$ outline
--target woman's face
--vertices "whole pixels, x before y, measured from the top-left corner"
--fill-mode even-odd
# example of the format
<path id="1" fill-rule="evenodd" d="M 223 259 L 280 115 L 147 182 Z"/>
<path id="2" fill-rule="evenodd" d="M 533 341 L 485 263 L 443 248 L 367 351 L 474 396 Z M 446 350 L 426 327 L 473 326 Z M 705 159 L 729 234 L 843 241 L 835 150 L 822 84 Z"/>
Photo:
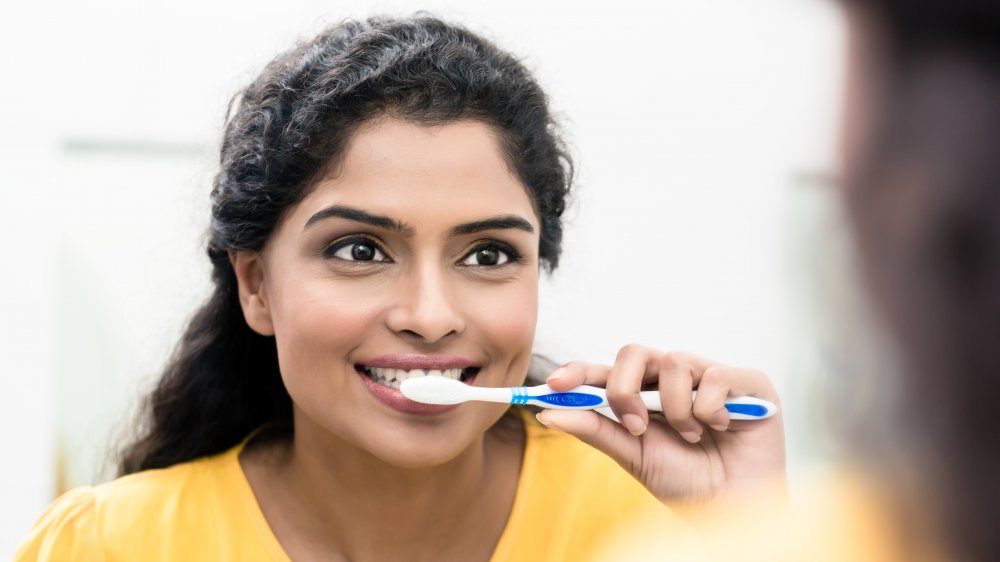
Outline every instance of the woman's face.
<path id="1" fill-rule="evenodd" d="M 397 390 L 400 379 L 430 369 L 477 386 L 510 386 L 522 384 L 530 360 L 537 313 L 539 223 L 525 188 L 509 169 L 492 128 L 475 121 L 461 121 L 430 128 L 389 118 L 364 126 L 354 137 L 341 164 L 284 217 L 260 254 L 242 255 L 244 266 L 237 265 L 247 319 L 258 332 L 275 334 L 282 377 L 294 403 L 297 438 L 353 445 L 397 466 L 430 466 L 447 461 L 477 441 L 506 409 L 500 404 L 468 403 L 450 407 L 426 407 L 404 399 Z"/>

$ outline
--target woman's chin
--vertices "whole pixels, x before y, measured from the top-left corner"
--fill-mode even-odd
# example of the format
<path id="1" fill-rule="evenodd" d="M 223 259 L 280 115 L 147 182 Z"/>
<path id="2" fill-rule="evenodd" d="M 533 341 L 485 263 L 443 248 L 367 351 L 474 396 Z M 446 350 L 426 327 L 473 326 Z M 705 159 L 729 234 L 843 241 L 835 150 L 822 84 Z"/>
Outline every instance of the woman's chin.
<path id="1" fill-rule="evenodd" d="M 381 461 L 388 465 L 405 469 L 420 469 L 437 467 L 451 462 L 468 450 L 473 444 L 474 436 L 467 436 L 463 439 L 457 436 L 445 435 L 412 437 L 401 433 L 394 435 L 373 439 L 361 445 L 367 452 Z"/>
<path id="2" fill-rule="evenodd" d="M 501 417 L 506 408 L 503 404 L 494 409 L 489 405 L 476 404 L 474 409 L 466 405 L 437 418 L 418 421 L 396 419 L 367 427 L 363 434 L 355 434 L 354 444 L 387 464 L 395 467 L 411 469 L 430 468 L 447 464 L 464 454 L 482 447 L 487 431 Z"/>
<path id="3" fill-rule="evenodd" d="M 483 445 L 486 433 L 503 415 L 508 406 L 501 404 L 464 404 L 452 410 L 439 414 L 412 414 L 400 415 L 387 411 L 386 415 L 369 414 L 363 423 L 357 422 L 362 416 L 331 416 L 330 412 L 324 412 L 327 418 L 304 415 L 296 421 L 297 427 L 300 423 L 311 425 L 316 431 L 303 432 L 317 439 L 326 440 L 335 447 L 331 452 L 334 456 L 357 454 L 373 457 L 388 466 L 409 469 L 431 468 L 447 464 Z"/>

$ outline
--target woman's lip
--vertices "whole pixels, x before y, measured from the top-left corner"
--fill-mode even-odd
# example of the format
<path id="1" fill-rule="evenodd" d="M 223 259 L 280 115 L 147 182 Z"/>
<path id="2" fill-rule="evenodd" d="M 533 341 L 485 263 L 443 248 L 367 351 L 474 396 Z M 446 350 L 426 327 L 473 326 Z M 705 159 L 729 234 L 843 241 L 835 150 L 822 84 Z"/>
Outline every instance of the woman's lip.
<path id="1" fill-rule="evenodd" d="M 358 363 L 367 367 L 402 369 L 407 370 L 415 369 L 432 370 L 442 370 L 460 368 L 478 367 L 475 361 L 463 357 L 446 355 L 435 355 L 402 353 L 404 354 L 392 354 L 380 356 L 361 361 Z"/>
<path id="2" fill-rule="evenodd" d="M 400 412 L 415 414 L 440 414 L 457 408 L 459 404 L 447 405 L 443 405 L 427 404 L 410 400 L 404 396 L 398 389 L 380 384 L 361 372 L 356 371 L 374 397 L 384 404 Z"/>

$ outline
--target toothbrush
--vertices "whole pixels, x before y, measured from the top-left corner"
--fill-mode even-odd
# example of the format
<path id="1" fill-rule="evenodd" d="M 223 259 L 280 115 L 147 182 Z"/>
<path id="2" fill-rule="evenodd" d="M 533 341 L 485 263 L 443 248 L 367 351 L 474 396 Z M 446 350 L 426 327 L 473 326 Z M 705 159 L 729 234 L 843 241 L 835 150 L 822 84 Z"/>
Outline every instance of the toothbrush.
<path id="1" fill-rule="evenodd" d="M 547 385 L 528 387 L 491 388 L 471 386 L 457 380 L 436 376 L 425 376 L 404 380 L 399 389 L 405 397 L 416 402 L 445 405 L 456 404 L 468 401 L 482 401 L 520 405 L 532 405 L 544 408 L 563 409 L 593 409 L 612 419 L 618 420 L 611 411 L 606 396 L 605 389 L 587 385 L 579 386 L 567 392 L 556 392 Z M 769 418 L 777 412 L 777 406 L 769 401 L 749 396 L 728 398 L 724 403 L 731 420 L 757 420 Z M 663 412 L 658 391 L 643 391 L 638 394 L 649 411 Z M 696 397 L 698 391 L 692 391 L 692 398 Z"/>

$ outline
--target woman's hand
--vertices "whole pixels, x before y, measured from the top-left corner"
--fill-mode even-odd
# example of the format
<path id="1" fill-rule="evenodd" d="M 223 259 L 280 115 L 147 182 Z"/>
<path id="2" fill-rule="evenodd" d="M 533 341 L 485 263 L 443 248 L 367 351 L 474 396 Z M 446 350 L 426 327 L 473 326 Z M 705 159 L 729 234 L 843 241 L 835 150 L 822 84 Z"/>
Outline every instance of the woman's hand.
<path id="1" fill-rule="evenodd" d="M 622 424 L 617 423 L 593 411 L 545 409 L 538 418 L 545 425 L 571 434 L 611 456 L 665 504 L 700 503 L 768 483 L 783 482 L 785 471 L 785 454 L 782 415 L 778 397 L 768 377 L 758 371 L 727 366 L 691 354 L 678 352 L 665 353 L 646 347 L 630 345 L 621 349 L 612 367 L 572 361 L 553 372 L 546 383 L 556 391 L 567 391 L 581 384 L 605 387 L 610 405 Z M 779 405 L 778 413 L 769 419 L 750 421 L 731 420 L 724 404 L 725 398 L 744 395 L 756 396 Z M 638 393 L 658 388 L 663 408 L 663 417 L 647 412 Z M 698 390 L 696 399 L 692 400 L 692 389 Z"/>

